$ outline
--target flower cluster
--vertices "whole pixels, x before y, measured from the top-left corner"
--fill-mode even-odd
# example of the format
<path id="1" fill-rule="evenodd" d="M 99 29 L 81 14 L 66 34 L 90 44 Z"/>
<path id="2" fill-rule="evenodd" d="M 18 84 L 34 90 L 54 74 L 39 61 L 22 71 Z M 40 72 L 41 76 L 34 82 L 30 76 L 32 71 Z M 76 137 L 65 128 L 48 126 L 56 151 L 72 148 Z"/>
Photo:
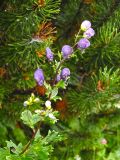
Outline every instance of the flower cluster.
<path id="1" fill-rule="evenodd" d="M 47 97 L 48 100 L 44 103 L 38 98 L 37 99 L 33 93 L 32 93 L 29 99 L 25 101 L 23 105 L 26 107 L 26 106 L 30 106 L 34 104 L 34 103 L 38 103 L 39 105 L 44 104 L 44 108 L 41 106 L 39 106 L 39 110 L 35 108 L 34 113 L 29 110 L 24 110 L 26 111 L 22 112 L 21 119 L 23 120 L 24 124 L 28 125 L 34 132 L 35 130 L 34 135 L 31 140 L 32 140 L 37 137 L 36 136 L 39 130 L 39 127 L 41 123 L 46 122 L 51 124 L 55 124 L 58 120 L 57 118 L 58 112 L 53 109 L 51 105 L 51 100 L 56 102 L 57 100 L 61 100 L 61 98 L 62 97 L 58 96 L 59 88 L 64 89 L 66 89 L 68 79 L 69 79 L 71 72 L 70 74 L 70 69 L 65 67 L 63 69 L 62 66 L 61 66 L 64 61 L 70 58 L 73 54 L 73 49 L 77 47 L 78 49 L 82 50 L 87 48 L 90 46 L 90 42 L 89 40 L 93 35 L 94 37 L 95 32 L 91 27 L 91 22 L 90 22 L 86 20 L 81 23 L 81 29 L 83 32 L 83 38 L 78 41 L 78 43 L 76 39 L 74 47 L 72 47 L 69 45 L 64 45 L 61 50 L 61 55 L 59 55 L 60 61 L 61 62 L 54 61 L 54 55 L 52 51 L 48 46 L 46 49 L 46 59 L 53 65 L 55 73 L 54 72 L 55 76 L 50 82 L 52 82 L 50 84 L 45 81 L 45 79 L 43 71 L 41 68 L 36 69 L 34 73 L 34 78 L 37 84 L 37 87 L 44 87 L 45 89 L 45 93 Z M 20 155 L 24 153 L 29 147 L 30 146 L 32 141 L 28 141 L 31 143 L 28 143 L 23 151 L 21 149 L 20 154 Z M 30 43 L 31 43 L 35 41 L 40 42 L 40 41 L 39 37 L 34 37 Z M 101 144 L 107 144 L 107 140 L 103 138 L 101 141 Z M 75 160 L 79 160 L 81 159 L 79 155 L 74 156 Z M 77 44 L 76 46 L 76 42 L 77 42 Z"/>
<path id="2" fill-rule="evenodd" d="M 40 99 L 35 97 L 36 96 L 32 93 L 30 98 L 22 104 L 26 107 L 27 106 L 33 105 L 31 104 L 37 103 L 41 100 Z"/>
<path id="3" fill-rule="evenodd" d="M 81 30 L 84 31 L 83 36 L 83 38 L 79 40 L 78 44 L 77 42 L 77 47 L 81 50 L 88 48 L 90 46 L 90 42 L 89 39 L 95 35 L 95 31 L 94 31 L 92 27 L 91 29 L 91 22 L 87 20 L 86 20 L 82 22 L 81 26 Z"/>
<path id="4" fill-rule="evenodd" d="M 37 109 L 39 110 L 35 110 L 35 113 L 39 115 L 40 116 L 41 116 L 42 121 L 44 121 L 49 122 L 53 124 L 57 122 L 58 119 L 56 117 L 58 113 L 57 111 L 53 111 L 52 107 L 51 106 L 51 101 L 47 100 L 45 103 L 45 107 L 47 107 L 43 110 Z"/>
<path id="5" fill-rule="evenodd" d="M 57 82 L 61 80 L 62 80 L 66 81 L 69 77 L 70 76 L 70 72 L 69 68 L 64 68 L 62 69 L 60 74 L 57 74 L 56 80 Z"/>
<path id="6" fill-rule="evenodd" d="M 58 92 L 58 88 L 54 88 L 54 84 L 59 84 L 58 82 L 62 79 L 65 84 L 70 76 L 70 72 L 69 68 L 64 67 L 66 68 L 61 69 L 61 65 L 63 61 L 70 58 L 73 54 L 73 50 L 77 45 L 77 48 L 81 50 L 81 51 L 84 50 L 90 46 L 90 42 L 89 39 L 95 35 L 95 31 L 91 28 L 91 22 L 87 20 L 86 20 L 84 21 L 83 21 L 80 28 L 83 32 L 82 38 L 72 47 L 69 45 L 67 45 L 67 44 L 62 47 L 61 51 L 60 60 L 62 56 L 62 60 L 60 62 L 56 62 L 55 60 L 55 65 L 53 66 L 57 66 L 55 68 L 56 72 L 55 77 L 53 79 L 53 86 L 49 85 L 45 82 L 44 73 L 43 75 L 43 70 L 39 68 L 34 72 L 34 78 L 39 86 L 45 86 L 47 90 L 46 95 L 48 95 L 49 99 L 52 97 L 52 98 L 56 96 Z M 54 58 L 54 54 L 53 53 L 49 47 L 47 47 L 46 50 L 46 57 L 48 61 L 53 63 Z"/>
<path id="7" fill-rule="evenodd" d="M 95 31 L 91 28 L 91 22 L 87 20 L 86 20 L 84 21 L 83 21 L 81 25 L 81 29 L 84 33 L 83 34 L 83 38 L 80 39 L 77 43 L 77 47 L 78 49 L 83 50 L 89 47 L 90 45 L 90 43 L 89 39 L 95 35 Z M 58 72 L 57 76 L 55 78 L 56 82 L 60 82 L 58 81 L 62 80 L 66 81 L 70 75 L 70 72 L 69 68 L 63 68 L 62 70 Z M 64 45 L 61 50 L 62 56 L 64 60 L 69 59 L 73 53 L 73 49 L 72 47 L 68 45 Z M 42 69 L 37 69 L 34 73 L 34 78 L 38 84 L 39 86 L 43 86 L 44 82 L 44 75 Z M 46 57 L 49 62 L 52 62 L 54 58 L 54 54 L 53 53 L 49 47 L 47 47 L 46 50 Z"/>
<path id="8" fill-rule="evenodd" d="M 63 46 L 61 51 L 64 59 L 68 59 L 73 52 L 73 48 L 72 47 L 68 45 L 65 45 Z M 50 48 L 48 46 L 46 49 L 46 57 L 48 60 L 49 61 L 53 61 L 53 57 L 54 59 L 53 54 Z"/>

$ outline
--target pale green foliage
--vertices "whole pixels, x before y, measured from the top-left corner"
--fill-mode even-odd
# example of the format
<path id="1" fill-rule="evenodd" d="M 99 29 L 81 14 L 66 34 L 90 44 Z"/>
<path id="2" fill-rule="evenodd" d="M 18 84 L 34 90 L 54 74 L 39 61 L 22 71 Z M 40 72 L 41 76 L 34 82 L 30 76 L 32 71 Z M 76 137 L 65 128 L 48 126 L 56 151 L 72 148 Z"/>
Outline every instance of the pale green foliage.
<path id="1" fill-rule="evenodd" d="M 67 85 L 68 85 L 67 81 L 60 80 L 58 83 L 56 83 L 52 88 L 49 83 L 48 85 L 45 81 L 44 84 L 47 90 L 46 93 L 46 94 L 49 98 L 49 95 L 51 95 L 50 98 L 50 100 L 57 101 L 57 100 L 61 100 L 61 98 L 62 97 L 58 96 L 58 92 L 60 88 L 62 89 L 66 89 Z"/>
<path id="2" fill-rule="evenodd" d="M 36 115 L 38 114 L 33 114 L 28 110 L 24 110 L 26 111 L 22 112 L 21 119 L 23 120 L 24 124 L 28 125 L 29 127 L 34 128 L 34 125 L 41 120 L 40 116 Z"/>
<path id="3" fill-rule="evenodd" d="M 54 124 L 57 120 L 55 116 L 58 115 L 56 114 L 58 113 L 51 108 L 45 108 L 47 109 L 35 110 L 36 113 L 32 113 L 30 110 L 26 110 L 22 112 L 21 116 L 21 120 L 22 118 L 24 124 L 28 125 L 29 127 L 33 129 L 34 135 L 33 139 L 28 142 L 29 143 L 24 147 L 21 142 L 17 145 L 13 142 L 10 140 L 11 141 L 7 141 L 7 147 L 3 148 L 5 149 L 0 149 L 0 156 L 2 159 L 0 160 L 14 160 L 12 159 L 21 160 L 33 160 L 33 158 L 36 160 L 49 160 L 50 158 L 50 154 L 52 153 L 53 149 L 53 148 L 52 144 L 62 140 L 64 139 L 55 131 L 49 131 L 47 136 L 46 137 L 42 137 L 41 133 L 40 135 L 40 131 L 41 130 L 37 129 L 36 131 L 36 127 L 37 124 L 39 128 L 40 123 L 43 122 Z M 35 103 L 36 98 L 35 95 L 32 94 L 30 98 L 29 97 L 28 102 L 30 102 L 29 106 L 30 105 L 34 103 Z M 26 147 L 28 145 L 27 149 Z"/>
<path id="4" fill-rule="evenodd" d="M 7 142 L 7 147 L 4 149 L 0 149 L 0 159 L 3 160 L 33 160 L 33 157 L 36 160 L 51 160 L 50 155 L 53 150 L 53 148 L 51 144 L 54 143 L 55 143 L 62 140 L 63 139 L 57 132 L 53 131 L 54 132 L 50 131 L 49 131 L 47 136 L 45 138 L 39 135 L 39 132 L 36 136 L 35 139 L 28 150 L 22 155 L 20 155 L 21 152 L 23 147 L 22 144 L 19 144 L 18 146 L 11 141 L 9 142 Z"/>

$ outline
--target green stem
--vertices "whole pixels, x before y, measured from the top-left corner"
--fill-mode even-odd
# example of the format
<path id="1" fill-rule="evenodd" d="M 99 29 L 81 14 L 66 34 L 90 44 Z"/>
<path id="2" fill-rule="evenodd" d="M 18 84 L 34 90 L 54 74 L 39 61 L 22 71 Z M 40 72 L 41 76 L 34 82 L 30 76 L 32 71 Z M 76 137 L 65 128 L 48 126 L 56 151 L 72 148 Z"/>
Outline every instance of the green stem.
<path id="1" fill-rule="evenodd" d="M 57 69 L 56 68 L 56 72 L 53 80 L 52 86 L 54 86 L 56 79 L 58 73 L 61 66 L 64 61 L 64 60 L 63 58 L 60 62 L 60 63 Z M 50 92 L 48 99 L 50 100 L 52 92 L 51 94 Z"/>
<path id="2" fill-rule="evenodd" d="M 60 63 L 57 69 L 56 68 L 56 73 L 54 78 L 53 81 L 52 86 L 54 86 L 58 72 L 61 66 L 64 61 L 64 60 L 63 58 L 60 62 Z"/>

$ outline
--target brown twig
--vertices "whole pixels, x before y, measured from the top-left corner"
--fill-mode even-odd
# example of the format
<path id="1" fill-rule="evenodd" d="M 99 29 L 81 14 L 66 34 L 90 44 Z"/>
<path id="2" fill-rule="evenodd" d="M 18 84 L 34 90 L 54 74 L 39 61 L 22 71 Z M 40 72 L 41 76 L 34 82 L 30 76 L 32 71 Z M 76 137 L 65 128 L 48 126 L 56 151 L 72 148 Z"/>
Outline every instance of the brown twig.
<path id="1" fill-rule="evenodd" d="M 40 123 L 39 122 L 38 126 L 35 131 L 32 137 L 28 142 L 25 147 L 20 154 L 21 155 L 26 152 L 29 147 L 34 139 L 40 127 Z"/>

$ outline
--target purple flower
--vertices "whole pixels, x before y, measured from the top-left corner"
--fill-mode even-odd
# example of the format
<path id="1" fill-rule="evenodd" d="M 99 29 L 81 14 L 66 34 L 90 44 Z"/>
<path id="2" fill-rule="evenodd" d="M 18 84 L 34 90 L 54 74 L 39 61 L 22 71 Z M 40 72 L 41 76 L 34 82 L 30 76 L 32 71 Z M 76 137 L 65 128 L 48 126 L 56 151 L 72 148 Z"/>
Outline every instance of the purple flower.
<path id="1" fill-rule="evenodd" d="M 84 20 L 81 25 L 81 30 L 85 31 L 89 29 L 91 26 L 91 22 L 87 20 Z"/>
<path id="2" fill-rule="evenodd" d="M 37 69 L 34 73 L 34 78 L 38 84 L 38 85 L 42 86 L 44 82 L 44 77 L 42 69 Z"/>
<path id="3" fill-rule="evenodd" d="M 77 47 L 80 49 L 84 49 L 89 47 L 90 45 L 90 43 L 88 39 L 84 38 L 80 39 L 81 40 L 77 43 Z"/>
<path id="4" fill-rule="evenodd" d="M 58 83 L 61 79 L 61 75 L 59 74 L 58 75 L 57 73 L 56 80 Z"/>
<path id="5" fill-rule="evenodd" d="M 53 61 L 53 54 L 50 48 L 48 46 L 46 49 L 46 56 L 49 61 Z"/>
<path id="6" fill-rule="evenodd" d="M 67 80 L 65 79 L 70 76 L 70 70 L 68 68 L 63 68 L 65 69 L 62 69 L 61 73 L 61 77 L 63 80 Z"/>
<path id="7" fill-rule="evenodd" d="M 84 32 L 83 36 L 88 39 L 95 35 L 95 31 L 91 28 L 90 28 L 85 32 Z"/>
<path id="8" fill-rule="evenodd" d="M 72 53 L 73 52 L 73 48 L 72 47 L 68 45 L 64 45 L 62 48 L 63 58 L 65 59 L 69 58 L 69 57 Z"/>

